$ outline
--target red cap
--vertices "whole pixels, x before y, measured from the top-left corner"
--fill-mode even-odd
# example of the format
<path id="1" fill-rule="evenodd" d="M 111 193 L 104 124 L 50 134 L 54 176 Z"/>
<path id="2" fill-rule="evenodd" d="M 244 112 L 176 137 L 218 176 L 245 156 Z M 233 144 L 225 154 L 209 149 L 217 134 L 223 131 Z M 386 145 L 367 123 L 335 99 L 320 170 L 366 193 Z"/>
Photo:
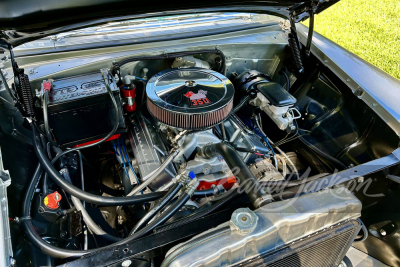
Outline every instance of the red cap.
<path id="1" fill-rule="evenodd" d="M 43 86 L 44 91 L 50 91 L 51 89 L 51 82 L 45 82 L 44 81 Z"/>
<path id="2" fill-rule="evenodd" d="M 49 208 L 52 209 L 57 209 L 59 206 L 59 202 L 60 202 L 62 198 L 60 194 L 56 191 L 54 193 L 50 194 L 47 195 L 44 199 L 44 205 Z"/>

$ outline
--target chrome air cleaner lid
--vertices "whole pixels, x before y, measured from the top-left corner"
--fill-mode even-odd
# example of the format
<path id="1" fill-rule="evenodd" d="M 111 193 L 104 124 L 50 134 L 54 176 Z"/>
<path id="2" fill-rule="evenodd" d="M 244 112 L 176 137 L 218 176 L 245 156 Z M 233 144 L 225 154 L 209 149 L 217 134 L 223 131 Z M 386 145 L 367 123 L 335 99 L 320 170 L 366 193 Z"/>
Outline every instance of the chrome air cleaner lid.
<path id="1" fill-rule="evenodd" d="M 226 77 L 219 73 L 211 70 L 199 68 L 188 68 L 186 69 L 169 69 L 161 72 L 153 76 L 148 82 L 146 88 L 146 92 L 148 97 L 147 102 L 148 108 L 151 114 L 161 122 L 174 127 L 191 130 L 208 128 L 213 126 L 224 120 L 229 114 L 232 108 L 234 92 L 234 87 Z"/>

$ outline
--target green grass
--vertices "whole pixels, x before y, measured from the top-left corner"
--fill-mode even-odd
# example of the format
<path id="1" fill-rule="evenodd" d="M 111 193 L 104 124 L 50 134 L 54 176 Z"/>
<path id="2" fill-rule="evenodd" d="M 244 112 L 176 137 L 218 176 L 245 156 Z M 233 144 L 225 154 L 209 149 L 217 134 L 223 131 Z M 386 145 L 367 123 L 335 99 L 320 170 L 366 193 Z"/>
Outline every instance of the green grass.
<path id="1" fill-rule="evenodd" d="M 400 0 L 342 0 L 315 17 L 315 31 L 321 34 L 335 42 L 393 76 L 400 79 Z M 304 25 L 309 25 L 307 20 Z"/>

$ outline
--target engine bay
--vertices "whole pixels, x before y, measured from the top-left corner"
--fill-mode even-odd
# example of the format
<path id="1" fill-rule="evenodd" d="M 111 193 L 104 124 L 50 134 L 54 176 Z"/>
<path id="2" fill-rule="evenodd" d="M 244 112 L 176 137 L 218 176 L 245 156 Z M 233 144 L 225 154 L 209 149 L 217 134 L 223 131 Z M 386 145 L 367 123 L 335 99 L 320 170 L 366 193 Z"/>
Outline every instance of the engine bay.
<path id="1" fill-rule="evenodd" d="M 11 97 L 17 104 L 22 132 L 9 145 L 20 144 L 25 151 L 25 136 L 33 135 L 27 143 L 29 154 L 20 158 L 38 158 L 38 163 L 29 167 L 31 171 L 21 172 L 22 182 L 12 190 L 16 197 L 11 207 L 22 207 L 22 211 L 11 211 L 10 229 L 15 257 L 22 266 L 181 266 L 240 266 L 244 263 L 259 266 L 339 266 L 350 246 L 367 238 L 368 232 L 360 218 L 365 204 L 370 204 L 374 201 L 343 188 L 364 183 L 360 178 L 397 164 L 399 153 L 393 151 L 399 138 L 353 95 L 348 94 L 342 81 L 321 66 L 315 57 L 304 63 L 295 58 L 297 47 L 289 42 L 288 46 L 271 48 L 267 59 L 245 58 L 236 61 L 224 54 L 224 48 L 176 50 L 170 53 L 125 57 L 88 67 L 88 72 L 81 72 L 82 68 L 31 80 L 20 67 L 10 90 Z M 382 137 L 375 137 L 378 131 L 386 132 L 391 145 L 381 146 Z M 380 159 L 375 169 L 363 168 L 363 164 Z M 371 115 L 358 120 L 355 109 Z M 324 252 L 333 256 L 307 257 Z M 345 179 L 335 180 L 338 170 Z M 18 154 L 11 153 L 10 160 L 18 158 Z M 386 190 L 374 183 L 376 190 Z M 370 130 L 361 140 L 365 128 Z M 368 135 L 376 138 L 368 143 Z M 2 144 L 3 155 L 8 148 Z M 302 74 L 307 68 L 307 77 Z"/>

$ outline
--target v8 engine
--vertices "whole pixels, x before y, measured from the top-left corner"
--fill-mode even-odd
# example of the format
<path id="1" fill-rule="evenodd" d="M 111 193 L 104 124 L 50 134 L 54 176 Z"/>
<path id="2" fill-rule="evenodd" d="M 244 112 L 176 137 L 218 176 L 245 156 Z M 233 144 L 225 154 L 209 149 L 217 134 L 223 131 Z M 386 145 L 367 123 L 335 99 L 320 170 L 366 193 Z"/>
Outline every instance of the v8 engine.
<path id="1" fill-rule="evenodd" d="M 306 168 L 304 156 L 298 155 L 297 148 L 284 145 L 302 137 L 298 120 L 302 117 L 297 100 L 289 91 L 290 84 L 282 86 L 276 76 L 262 73 L 262 69 L 251 70 L 232 65 L 228 74 L 223 53 L 217 49 L 176 53 L 162 59 L 158 57 L 128 58 L 113 63 L 110 69 L 106 68 L 86 74 L 44 80 L 34 99 L 21 107 L 31 127 L 33 147 L 39 163 L 26 195 L 21 220 L 25 234 L 31 243 L 49 256 L 49 260 L 54 260 L 67 266 L 120 263 L 125 266 L 240 266 L 248 262 L 252 266 L 338 266 L 362 227 L 360 201 L 349 191 L 329 185 L 325 195 L 317 189 L 304 189 L 304 185 L 314 185 L 328 176 L 317 168 Z M 21 79 L 21 95 L 26 95 L 29 81 Z M 322 255 L 329 249 L 333 256 L 323 259 Z M 102 255 L 107 260 L 103 263 L 99 259 Z"/>

